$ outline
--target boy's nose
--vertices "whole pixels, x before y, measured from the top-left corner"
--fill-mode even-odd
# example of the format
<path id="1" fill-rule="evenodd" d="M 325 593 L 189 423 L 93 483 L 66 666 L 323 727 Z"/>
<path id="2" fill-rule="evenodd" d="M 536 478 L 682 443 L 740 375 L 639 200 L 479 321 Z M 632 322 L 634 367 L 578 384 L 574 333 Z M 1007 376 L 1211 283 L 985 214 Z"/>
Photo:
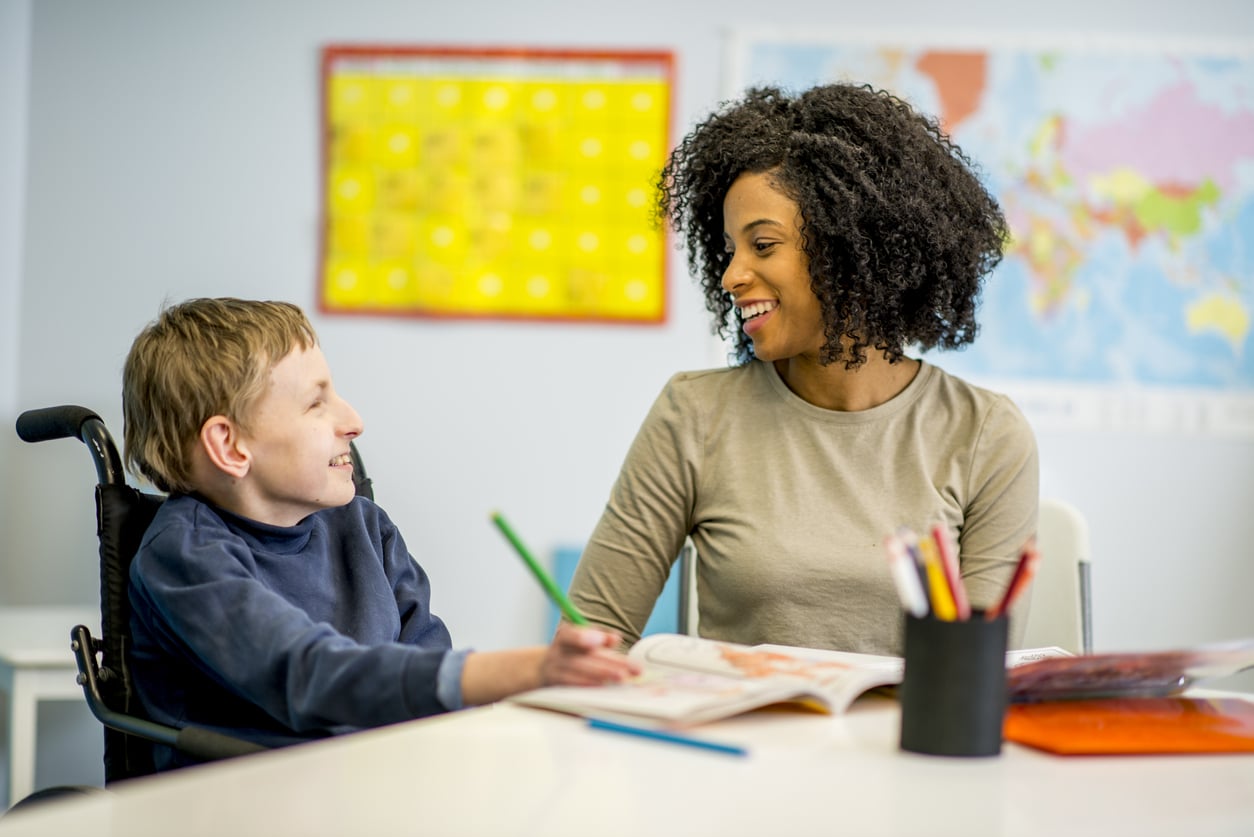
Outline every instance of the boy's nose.
<path id="1" fill-rule="evenodd" d="M 342 402 L 344 414 L 341 419 L 342 434 L 349 438 L 354 438 L 360 435 L 364 429 L 363 422 L 360 416 L 357 412 L 347 401 Z"/>

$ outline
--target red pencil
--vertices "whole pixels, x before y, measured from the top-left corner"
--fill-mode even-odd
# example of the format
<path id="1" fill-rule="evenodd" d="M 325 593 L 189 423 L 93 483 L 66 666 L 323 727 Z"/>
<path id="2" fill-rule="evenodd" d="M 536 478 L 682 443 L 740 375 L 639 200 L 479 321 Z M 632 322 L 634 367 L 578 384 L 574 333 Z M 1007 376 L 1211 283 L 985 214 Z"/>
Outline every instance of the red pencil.
<path id="1" fill-rule="evenodd" d="M 1024 545 L 1014 572 L 1001 601 L 985 612 L 985 619 L 991 621 L 1005 613 L 1030 582 L 1034 574 L 1036 564 L 1039 559 L 1039 554 L 1033 537 Z"/>

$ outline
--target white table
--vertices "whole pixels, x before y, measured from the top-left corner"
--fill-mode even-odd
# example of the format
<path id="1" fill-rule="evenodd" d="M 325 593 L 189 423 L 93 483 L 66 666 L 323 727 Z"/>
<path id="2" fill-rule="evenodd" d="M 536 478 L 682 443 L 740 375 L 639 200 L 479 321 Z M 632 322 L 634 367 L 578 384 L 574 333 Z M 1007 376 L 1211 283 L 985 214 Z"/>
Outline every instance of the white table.
<path id="1" fill-rule="evenodd" d="M 0 821 L 1 837 L 43 837 L 79 833 L 106 835 L 426 835 L 450 836 L 673 835 L 980 835 L 1254 835 L 1254 755 L 1062 758 L 1007 743 L 1000 757 L 967 760 L 909 754 L 898 750 L 899 707 L 894 700 L 868 695 L 840 717 L 766 711 L 699 728 L 698 734 L 749 748 L 748 756 L 738 757 L 592 730 L 579 719 L 509 705 L 481 708 L 133 782 L 97 796 L 72 799 Z"/>
<path id="2" fill-rule="evenodd" d="M 11 805 L 32 792 L 35 772 L 37 705 L 40 700 L 84 700 L 81 688 L 76 681 L 77 670 L 70 646 L 70 631 L 76 624 L 85 624 L 98 636 L 100 616 L 97 608 L 81 606 L 20 606 L 0 608 L 0 690 L 7 691 L 9 698 L 8 729 L 10 746 L 8 755 L 9 775 L 8 799 Z"/>

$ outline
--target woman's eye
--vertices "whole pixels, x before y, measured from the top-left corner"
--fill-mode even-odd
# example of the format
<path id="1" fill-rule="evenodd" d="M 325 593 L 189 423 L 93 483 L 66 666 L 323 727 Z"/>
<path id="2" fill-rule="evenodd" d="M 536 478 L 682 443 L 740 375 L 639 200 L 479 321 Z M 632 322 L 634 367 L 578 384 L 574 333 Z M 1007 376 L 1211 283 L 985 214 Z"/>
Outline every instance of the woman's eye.
<path id="1" fill-rule="evenodd" d="M 776 242 L 772 241 L 755 241 L 753 245 L 756 253 L 764 253 L 774 246 Z"/>

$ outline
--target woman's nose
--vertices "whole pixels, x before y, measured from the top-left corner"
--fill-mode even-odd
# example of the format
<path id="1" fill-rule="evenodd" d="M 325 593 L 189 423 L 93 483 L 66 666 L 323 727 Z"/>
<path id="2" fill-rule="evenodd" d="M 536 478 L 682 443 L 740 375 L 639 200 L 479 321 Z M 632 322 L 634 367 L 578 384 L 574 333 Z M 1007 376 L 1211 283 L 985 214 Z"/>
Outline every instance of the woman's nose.
<path id="1" fill-rule="evenodd" d="M 727 266 L 723 273 L 721 284 L 725 291 L 734 295 L 737 289 L 750 283 L 750 275 L 748 270 L 744 269 L 734 256 L 729 261 Z"/>

